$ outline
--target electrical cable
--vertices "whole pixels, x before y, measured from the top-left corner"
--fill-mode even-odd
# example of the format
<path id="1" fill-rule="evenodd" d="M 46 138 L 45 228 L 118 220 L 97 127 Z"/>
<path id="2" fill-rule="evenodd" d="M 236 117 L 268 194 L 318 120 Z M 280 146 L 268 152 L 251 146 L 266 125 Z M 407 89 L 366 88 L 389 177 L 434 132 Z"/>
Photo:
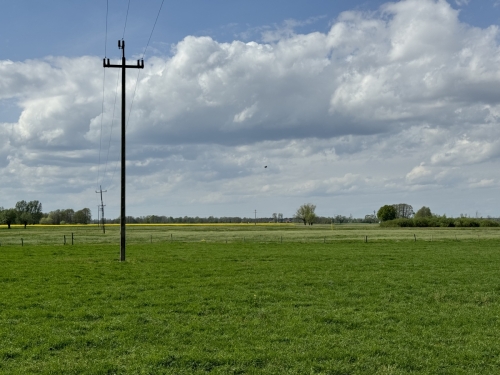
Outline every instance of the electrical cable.
<path id="1" fill-rule="evenodd" d="M 164 0 L 162 0 L 154 23 L 146 46 L 142 55 L 141 59 L 144 59 L 145 56 L 151 40 L 153 34 L 158 20 L 164 3 Z M 140 70 L 138 70 L 137 78 L 136 81 L 132 98 L 128 115 L 126 121 L 126 128 L 127 130 L 128 126 L 133 106 L 138 85 L 139 85 Z M 113 171 L 113 173 L 110 181 L 113 181 L 113 179 L 117 169 L 117 165 Z"/>
<path id="2" fill-rule="evenodd" d="M 128 17 L 130 6 L 130 0 L 128 2 L 128 3 L 126 15 L 125 20 L 124 28 L 122 36 L 122 40 L 123 40 L 125 36 L 125 32 L 127 24 Z"/>
<path id="3" fill-rule="evenodd" d="M 146 52 L 148 48 L 155 28 L 162 8 L 164 3 L 164 0 L 162 0 L 159 10 L 157 15 L 151 32 L 148 41 L 141 58 L 143 60 L 146 54 Z M 138 84 L 140 74 L 140 70 L 139 69 L 137 76 L 136 83 L 134 89 L 128 116 L 127 119 L 127 126 L 130 119 L 130 117 L 134 101 Z"/>
<path id="4" fill-rule="evenodd" d="M 117 84 L 116 86 L 114 103 L 113 108 L 113 114 L 111 123 L 109 139 L 108 143 L 108 147 L 106 161 L 103 174 L 105 175 L 107 171 L 107 167 L 109 160 L 109 156 L 111 145 L 112 132 L 114 124 L 115 116 L 116 105 L 118 92 L 119 74 L 119 71 L 118 73 Z M 124 39 L 126 30 L 131 1 L 129 0 L 128 2 L 126 14 L 123 31 L 122 37 L 122 41 Z M 111 181 L 113 180 L 116 169 L 115 169 L 112 174 Z M 106 27 L 106 36 L 107 34 L 107 25 Z M 101 131 L 102 133 L 102 129 L 101 127 Z M 102 185 L 104 181 L 105 180 L 103 180 Z"/>
<path id="5" fill-rule="evenodd" d="M 100 131 L 99 150 L 98 163 L 97 182 L 97 186 L 99 186 L 100 170 L 101 161 L 102 139 L 103 120 L 104 114 L 104 109 L 105 89 L 105 85 L 106 71 L 103 67 L 103 76 L 102 97 L 101 118 Z M 106 12 L 105 31 L 104 56 L 107 57 L 107 40 L 108 22 L 109 4 L 109 0 L 106 0 Z"/>
<path id="6" fill-rule="evenodd" d="M 162 0 L 161 4 L 151 31 L 148 41 L 141 58 L 142 60 L 145 58 L 146 54 L 148 48 L 153 34 L 159 17 L 164 3 L 164 0 Z M 126 128 L 127 127 L 129 122 L 132 109 L 137 89 L 139 82 L 140 70 L 138 70 L 136 82 L 131 102 L 126 124 L 127 124 Z"/>
<path id="7" fill-rule="evenodd" d="M 115 96 L 113 108 L 113 112 L 110 130 L 110 133 L 108 143 L 108 147 L 106 160 L 104 172 L 103 174 L 105 175 L 107 171 L 107 167 L 109 159 L 109 155 L 111 146 L 112 132 L 114 124 L 115 116 L 118 91 L 119 84 L 120 80 L 120 71 L 117 71 L 117 80 L 115 92 Z M 113 178 L 116 170 L 116 168 L 111 178 L 111 182 Z"/>

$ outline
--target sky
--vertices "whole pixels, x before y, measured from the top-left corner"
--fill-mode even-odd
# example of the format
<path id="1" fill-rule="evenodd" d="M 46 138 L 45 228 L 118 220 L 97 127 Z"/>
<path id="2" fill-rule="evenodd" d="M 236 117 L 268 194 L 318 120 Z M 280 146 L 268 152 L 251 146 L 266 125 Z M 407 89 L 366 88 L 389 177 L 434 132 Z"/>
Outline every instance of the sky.
<path id="1" fill-rule="evenodd" d="M 300 204 L 315 203 L 317 215 L 365 217 L 386 204 L 410 203 L 415 211 L 426 205 L 436 214 L 500 217 L 500 155 L 500 0 L 436 0 L 366 1 L 302 0 L 247 1 L 91 0 L 84 2 L 18 0 L 1 4 L 0 27 L 0 207 L 13 207 L 18 200 L 40 200 L 45 213 L 57 209 L 89 207 L 96 219 L 100 198 L 96 191 L 103 188 L 106 218 L 119 217 L 120 185 L 120 69 L 103 69 L 103 57 L 118 65 L 121 54 L 116 41 L 124 39 L 128 64 L 144 57 L 145 68 L 127 70 L 127 215 L 216 216 L 268 217 L 277 212 L 291 218 Z"/>

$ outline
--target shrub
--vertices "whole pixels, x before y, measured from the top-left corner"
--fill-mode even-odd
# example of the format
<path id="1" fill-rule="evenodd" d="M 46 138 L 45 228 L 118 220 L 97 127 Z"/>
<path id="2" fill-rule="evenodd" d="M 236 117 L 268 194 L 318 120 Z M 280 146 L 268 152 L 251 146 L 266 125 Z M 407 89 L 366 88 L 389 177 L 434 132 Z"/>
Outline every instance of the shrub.
<path id="1" fill-rule="evenodd" d="M 426 217 L 416 217 L 413 219 L 415 227 L 428 227 L 432 226 L 430 220 Z"/>
<path id="2" fill-rule="evenodd" d="M 53 224 L 53 220 L 52 219 L 48 217 L 43 217 L 45 218 L 41 218 L 39 223 L 42 225 L 49 225 Z"/>
<path id="3" fill-rule="evenodd" d="M 500 223 L 497 222 L 492 220 L 485 219 L 480 221 L 480 226 L 483 227 L 496 227 L 500 226 Z"/>

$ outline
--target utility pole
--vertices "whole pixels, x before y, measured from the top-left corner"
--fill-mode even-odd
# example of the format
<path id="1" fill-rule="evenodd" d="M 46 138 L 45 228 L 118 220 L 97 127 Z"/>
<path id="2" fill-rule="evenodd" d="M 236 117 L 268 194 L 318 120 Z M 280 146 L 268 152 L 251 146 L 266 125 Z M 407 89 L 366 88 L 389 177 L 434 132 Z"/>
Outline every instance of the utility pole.
<path id="1" fill-rule="evenodd" d="M 104 209 L 103 198 L 102 194 L 103 192 L 107 192 L 107 190 L 103 191 L 101 185 L 100 187 L 100 191 L 96 191 L 96 193 L 100 193 L 101 200 L 101 204 L 102 205 L 98 206 L 98 222 L 99 220 L 99 211 L 101 212 L 101 216 L 103 233 L 105 234 L 105 228 Z"/>
<path id="2" fill-rule="evenodd" d="M 257 222 L 256 215 L 256 209 L 255 211 L 255 226 Z"/>
<path id="3" fill-rule="evenodd" d="M 125 50 L 125 44 L 124 40 L 118 40 L 118 48 L 122 50 L 122 63 L 117 65 L 111 64 L 109 59 L 103 58 L 103 68 L 122 68 L 122 97 L 121 120 L 121 198 L 120 221 L 120 260 L 125 262 L 125 250 L 126 246 L 125 235 L 126 220 L 125 207 L 126 197 L 125 199 L 126 170 L 125 159 L 126 141 L 125 133 L 126 127 L 126 100 L 125 102 L 126 94 L 126 68 L 144 69 L 144 60 L 137 60 L 137 65 L 126 65 Z"/>

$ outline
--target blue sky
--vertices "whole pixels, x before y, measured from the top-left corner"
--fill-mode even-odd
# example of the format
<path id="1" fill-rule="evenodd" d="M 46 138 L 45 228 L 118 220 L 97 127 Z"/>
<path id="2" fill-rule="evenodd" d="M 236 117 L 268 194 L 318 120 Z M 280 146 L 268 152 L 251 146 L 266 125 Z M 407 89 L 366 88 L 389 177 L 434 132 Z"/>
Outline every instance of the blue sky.
<path id="1" fill-rule="evenodd" d="M 438 214 L 500 216 L 496 195 L 500 184 L 500 124 L 499 25 L 500 4 L 499 0 L 307 1 L 164 1 L 146 56 L 146 69 L 128 74 L 128 100 L 134 99 L 128 125 L 128 214 L 138 216 L 151 214 L 207 216 L 252 216 L 255 208 L 264 217 L 278 211 L 290 217 L 301 203 L 314 202 L 320 215 L 366 215 L 387 203 L 411 203 L 416 210 L 425 204 Z M 0 206 L 11 207 L 19 200 L 40 199 L 46 210 L 90 207 L 94 212 L 98 202 L 94 190 L 103 184 L 109 217 L 118 216 L 119 181 L 117 177 L 119 108 L 114 105 L 118 70 L 101 68 L 105 49 L 106 7 L 108 3 L 106 56 L 114 60 L 120 56 L 116 41 L 122 39 L 129 0 L 89 1 L 20 1 L 4 3 L 0 17 L 0 180 L 3 184 Z M 131 1 L 124 35 L 129 59 L 138 58 L 144 51 L 162 0 Z"/>
<path id="2" fill-rule="evenodd" d="M 108 3 L 108 46 L 111 54 L 115 53 L 115 41 L 122 38 L 128 8 L 127 26 L 125 30 L 125 37 L 131 53 L 140 54 L 145 47 L 162 1 L 158 0 L 131 1 L 121 0 L 75 2 L 62 0 L 38 2 L 29 0 L 2 3 L 3 10 L 0 16 L 3 37 L 0 41 L 0 58 L 14 60 L 41 58 L 49 55 L 60 56 L 103 55 L 106 21 L 106 8 Z M 166 0 L 163 4 L 151 45 L 158 48 L 168 48 L 188 35 L 200 36 L 208 35 L 221 42 L 231 41 L 245 33 L 250 40 L 260 39 L 259 31 L 265 28 L 281 27 L 285 21 L 291 19 L 308 23 L 295 29 L 299 32 L 327 31 L 331 23 L 341 12 L 350 10 L 377 11 L 386 1 L 351 0 L 347 1 L 320 0 L 298 1 L 277 0 L 271 1 L 258 0 L 252 1 L 204 1 L 200 0 L 170 1 Z M 498 0 L 448 1 L 452 7 L 460 10 L 460 19 L 470 25 L 484 27 L 500 24 L 500 10 Z"/>

